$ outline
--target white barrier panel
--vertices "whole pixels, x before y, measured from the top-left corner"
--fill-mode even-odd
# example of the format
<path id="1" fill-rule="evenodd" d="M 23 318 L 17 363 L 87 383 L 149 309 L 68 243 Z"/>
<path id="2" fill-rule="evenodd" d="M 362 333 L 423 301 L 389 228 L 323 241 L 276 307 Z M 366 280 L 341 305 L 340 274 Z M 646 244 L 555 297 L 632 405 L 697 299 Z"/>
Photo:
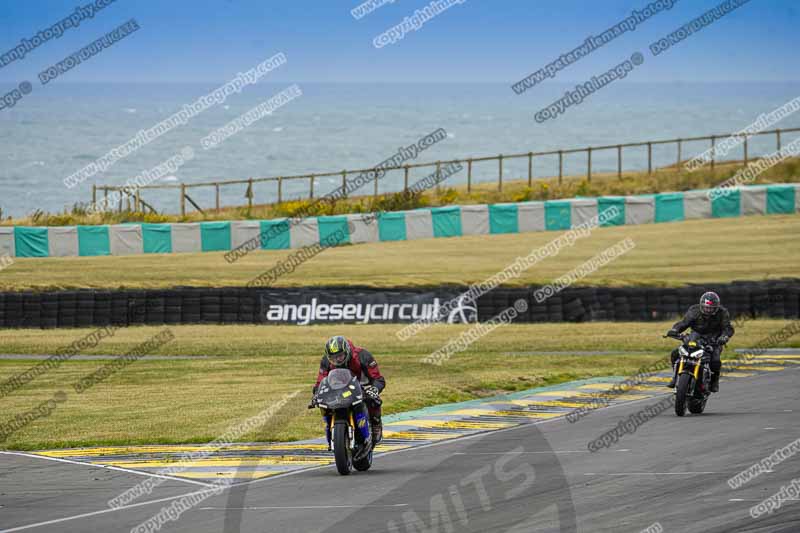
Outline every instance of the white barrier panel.
<path id="1" fill-rule="evenodd" d="M 571 199 L 571 225 L 573 228 L 583 223 L 589 222 L 598 215 L 597 199 Z"/>
<path id="2" fill-rule="evenodd" d="M 707 191 L 703 190 L 698 190 L 694 191 L 687 191 L 683 193 L 684 201 L 684 219 L 711 218 L 712 214 L 712 207 L 710 199 L 708 197 Z"/>
<path id="3" fill-rule="evenodd" d="M 177 223 L 172 225 L 172 253 L 194 253 L 202 251 L 202 245 L 200 223 Z"/>
<path id="4" fill-rule="evenodd" d="M 317 218 L 302 219 L 298 224 L 291 226 L 290 231 L 290 248 L 300 248 L 320 243 Z"/>
<path id="5" fill-rule="evenodd" d="M 543 202 L 524 202 L 518 204 L 518 229 L 519 233 L 530 232 L 545 231 L 546 227 L 545 220 L 545 210 Z"/>
<path id="6" fill-rule="evenodd" d="M 14 228 L 12 227 L 0 227 L 0 256 L 7 255 L 14 257 L 15 255 Z"/>
<path id="7" fill-rule="evenodd" d="M 489 211 L 487 205 L 467 205 L 460 207 L 461 219 L 462 235 L 485 235 L 490 233 Z"/>
<path id="8" fill-rule="evenodd" d="M 748 187 L 746 188 L 740 188 L 740 195 L 741 211 L 742 215 L 762 215 L 766 213 L 767 191 L 766 187 Z"/>
<path id="9" fill-rule="evenodd" d="M 625 224 L 639 224 L 654 223 L 655 217 L 655 198 L 651 196 L 640 197 L 636 196 L 625 196 Z"/>
<path id="10" fill-rule="evenodd" d="M 426 239 L 434 237 L 433 231 L 432 214 L 428 208 L 423 210 L 417 210 L 405 211 L 406 233 L 406 240 Z"/>
<path id="11" fill-rule="evenodd" d="M 79 256 L 79 248 L 77 227 L 73 226 L 66 226 L 62 227 L 48 227 L 48 253 L 50 257 L 70 257 Z"/>
<path id="12" fill-rule="evenodd" d="M 109 234 L 110 254 L 114 256 L 141 254 L 143 253 L 143 244 L 142 227 L 138 224 L 121 224 L 119 225 L 113 225 L 109 226 Z"/>
<path id="13" fill-rule="evenodd" d="M 348 225 L 350 229 L 350 242 L 354 244 L 358 243 L 379 242 L 379 219 L 372 213 L 365 213 L 363 214 L 353 214 L 347 215 Z M 365 218 L 370 221 L 368 223 Z"/>
<path id="14" fill-rule="evenodd" d="M 256 241 L 255 249 L 257 250 L 261 248 L 260 237 L 260 221 L 254 220 L 248 220 L 246 221 L 231 221 L 231 248 L 235 249 L 243 244 L 252 240 Z"/>

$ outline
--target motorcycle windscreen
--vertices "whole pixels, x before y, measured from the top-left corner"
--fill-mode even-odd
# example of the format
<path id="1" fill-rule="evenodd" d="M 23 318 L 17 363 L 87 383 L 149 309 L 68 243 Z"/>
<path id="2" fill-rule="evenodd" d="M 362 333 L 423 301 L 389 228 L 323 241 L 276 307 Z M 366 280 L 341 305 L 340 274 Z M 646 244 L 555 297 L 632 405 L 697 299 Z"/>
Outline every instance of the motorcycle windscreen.
<path id="1" fill-rule="evenodd" d="M 334 369 L 329 372 L 326 378 L 328 386 L 333 390 L 336 390 L 344 388 L 350 383 L 353 377 L 352 373 L 347 369 Z"/>

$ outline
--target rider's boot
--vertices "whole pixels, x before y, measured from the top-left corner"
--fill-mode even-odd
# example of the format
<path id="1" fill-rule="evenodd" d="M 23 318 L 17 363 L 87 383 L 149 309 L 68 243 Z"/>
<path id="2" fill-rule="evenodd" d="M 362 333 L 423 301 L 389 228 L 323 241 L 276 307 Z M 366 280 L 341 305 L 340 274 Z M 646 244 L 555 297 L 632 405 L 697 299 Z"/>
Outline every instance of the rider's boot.
<path id="1" fill-rule="evenodd" d="M 372 415 L 370 422 L 372 433 L 372 441 L 373 449 L 382 439 L 382 423 L 380 415 Z"/>
<path id="2" fill-rule="evenodd" d="M 719 373 L 715 372 L 713 372 L 711 377 L 710 384 L 710 391 L 715 393 L 719 391 L 719 377 L 720 377 Z"/>

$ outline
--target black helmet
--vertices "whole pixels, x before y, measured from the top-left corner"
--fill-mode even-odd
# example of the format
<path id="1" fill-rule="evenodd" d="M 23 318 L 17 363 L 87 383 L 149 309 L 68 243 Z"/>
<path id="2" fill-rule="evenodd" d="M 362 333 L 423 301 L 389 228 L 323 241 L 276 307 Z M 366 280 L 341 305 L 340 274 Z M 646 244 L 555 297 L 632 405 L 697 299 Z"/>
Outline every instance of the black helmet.
<path id="1" fill-rule="evenodd" d="M 334 336 L 327 341 L 325 347 L 325 354 L 332 367 L 337 368 L 348 368 L 352 354 L 350 343 L 344 336 Z"/>
<path id="2" fill-rule="evenodd" d="M 701 310 L 704 315 L 712 315 L 716 313 L 720 306 L 720 297 L 714 292 L 709 291 L 703 294 L 700 300 Z"/>

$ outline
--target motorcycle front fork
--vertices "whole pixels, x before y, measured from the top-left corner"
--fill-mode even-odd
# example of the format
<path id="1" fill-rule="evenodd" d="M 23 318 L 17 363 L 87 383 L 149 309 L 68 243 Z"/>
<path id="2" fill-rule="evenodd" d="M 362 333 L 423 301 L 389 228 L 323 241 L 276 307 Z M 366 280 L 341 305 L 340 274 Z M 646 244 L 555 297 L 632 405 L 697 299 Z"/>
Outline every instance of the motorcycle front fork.
<path id="1" fill-rule="evenodd" d="M 370 427 L 368 423 L 368 412 L 365 406 L 360 410 L 356 411 L 354 418 L 354 423 L 364 442 L 368 441 L 371 436 Z M 324 417 L 326 436 L 329 450 L 331 449 L 332 437 L 332 415 L 326 414 Z"/>

